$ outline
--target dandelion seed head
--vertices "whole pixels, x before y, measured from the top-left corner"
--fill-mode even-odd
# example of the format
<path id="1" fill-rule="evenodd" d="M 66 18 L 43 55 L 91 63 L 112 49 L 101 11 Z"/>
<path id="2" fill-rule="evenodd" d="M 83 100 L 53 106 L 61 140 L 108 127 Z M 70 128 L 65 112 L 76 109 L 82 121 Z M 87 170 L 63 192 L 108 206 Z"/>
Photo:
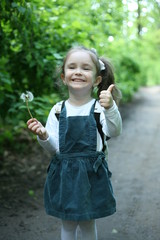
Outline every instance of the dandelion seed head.
<path id="1" fill-rule="evenodd" d="M 24 102 L 28 101 L 31 102 L 34 98 L 33 94 L 31 93 L 33 92 L 27 91 L 25 92 L 27 93 L 22 93 L 20 97 L 20 100 L 21 98 Z"/>
<path id="2" fill-rule="evenodd" d="M 20 97 L 20 99 L 22 99 L 25 103 L 26 100 L 25 93 L 22 93 Z"/>

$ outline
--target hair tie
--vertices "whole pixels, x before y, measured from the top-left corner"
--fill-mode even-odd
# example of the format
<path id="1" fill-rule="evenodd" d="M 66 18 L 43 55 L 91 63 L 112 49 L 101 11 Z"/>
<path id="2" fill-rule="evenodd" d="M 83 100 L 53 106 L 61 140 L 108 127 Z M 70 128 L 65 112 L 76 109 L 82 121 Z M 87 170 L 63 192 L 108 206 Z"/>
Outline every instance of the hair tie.
<path id="1" fill-rule="evenodd" d="M 105 70 L 105 65 L 102 61 L 102 60 L 99 59 L 100 68 L 101 72 L 103 70 Z M 97 57 L 97 52 L 95 48 L 91 48 L 91 50 Z"/>
<path id="2" fill-rule="evenodd" d="M 102 60 L 99 59 L 100 68 L 101 72 L 103 70 L 105 70 L 105 65 L 102 61 Z"/>

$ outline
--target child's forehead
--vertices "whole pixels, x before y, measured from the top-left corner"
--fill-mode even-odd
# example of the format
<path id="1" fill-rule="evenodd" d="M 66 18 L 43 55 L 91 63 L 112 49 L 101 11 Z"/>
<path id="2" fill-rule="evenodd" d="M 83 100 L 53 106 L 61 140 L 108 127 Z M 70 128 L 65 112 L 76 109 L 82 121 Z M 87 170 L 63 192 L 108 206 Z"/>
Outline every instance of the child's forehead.
<path id="1" fill-rule="evenodd" d="M 80 61 L 87 61 L 85 60 L 90 61 L 92 61 L 93 63 L 91 56 L 91 55 L 88 51 L 82 50 L 78 50 L 70 52 L 67 58 L 67 59 L 68 62 L 73 61 L 78 61 L 82 60 Z"/>

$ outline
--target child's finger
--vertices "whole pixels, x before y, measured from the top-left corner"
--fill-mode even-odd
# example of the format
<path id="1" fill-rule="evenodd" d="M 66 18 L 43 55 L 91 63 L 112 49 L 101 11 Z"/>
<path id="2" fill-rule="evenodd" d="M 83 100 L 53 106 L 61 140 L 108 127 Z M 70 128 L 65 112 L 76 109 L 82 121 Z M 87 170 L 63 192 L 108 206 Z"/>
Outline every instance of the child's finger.
<path id="1" fill-rule="evenodd" d="M 111 93 L 114 87 L 114 84 L 112 84 L 108 87 L 107 91 L 109 91 Z"/>
<path id="2" fill-rule="evenodd" d="M 32 128 L 39 125 L 39 123 L 35 121 L 33 123 L 32 121 L 29 125 L 28 123 L 28 128 L 30 129 L 34 129 Z"/>
<path id="3" fill-rule="evenodd" d="M 100 93 L 100 97 L 110 96 L 112 91 L 114 87 L 114 84 L 111 84 L 108 88 L 107 90 L 102 90 Z"/>
<path id="4" fill-rule="evenodd" d="M 27 125 L 29 125 L 33 122 L 38 122 L 36 118 L 32 118 L 27 121 Z"/>
<path id="5" fill-rule="evenodd" d="M 36 132 L 39 127 L 40 129 L 40 125 L 36 123 L 34 124 L 35 123 L 29 125 L 29 129 L 33 131 L 34 132 Z"/>
<path id="6" fill-rule="evenodd" d="M 108 91 L 106 90 L 102 90 L 104 91 L 101 91 L 100 96 L 100 98 L 104 98 L 112 96 L 110 95 L 112 94 Z"/>

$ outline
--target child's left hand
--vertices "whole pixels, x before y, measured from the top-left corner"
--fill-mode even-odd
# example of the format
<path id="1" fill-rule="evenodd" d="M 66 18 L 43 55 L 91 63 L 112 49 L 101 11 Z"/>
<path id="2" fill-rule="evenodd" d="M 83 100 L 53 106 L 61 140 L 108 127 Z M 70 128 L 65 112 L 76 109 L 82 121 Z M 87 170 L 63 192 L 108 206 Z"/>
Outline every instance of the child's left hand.
<path id="1" fill-rule="evenodd" d="M 113 105 L 113 100 L 112 95 L 111 93 L 114 87 L 114 84 L 112 84 L 107 88 L 109 89 L 101 91 L 99 98 L 100 105 L 106 109 L 108 109 L 112 107 Z"/>

